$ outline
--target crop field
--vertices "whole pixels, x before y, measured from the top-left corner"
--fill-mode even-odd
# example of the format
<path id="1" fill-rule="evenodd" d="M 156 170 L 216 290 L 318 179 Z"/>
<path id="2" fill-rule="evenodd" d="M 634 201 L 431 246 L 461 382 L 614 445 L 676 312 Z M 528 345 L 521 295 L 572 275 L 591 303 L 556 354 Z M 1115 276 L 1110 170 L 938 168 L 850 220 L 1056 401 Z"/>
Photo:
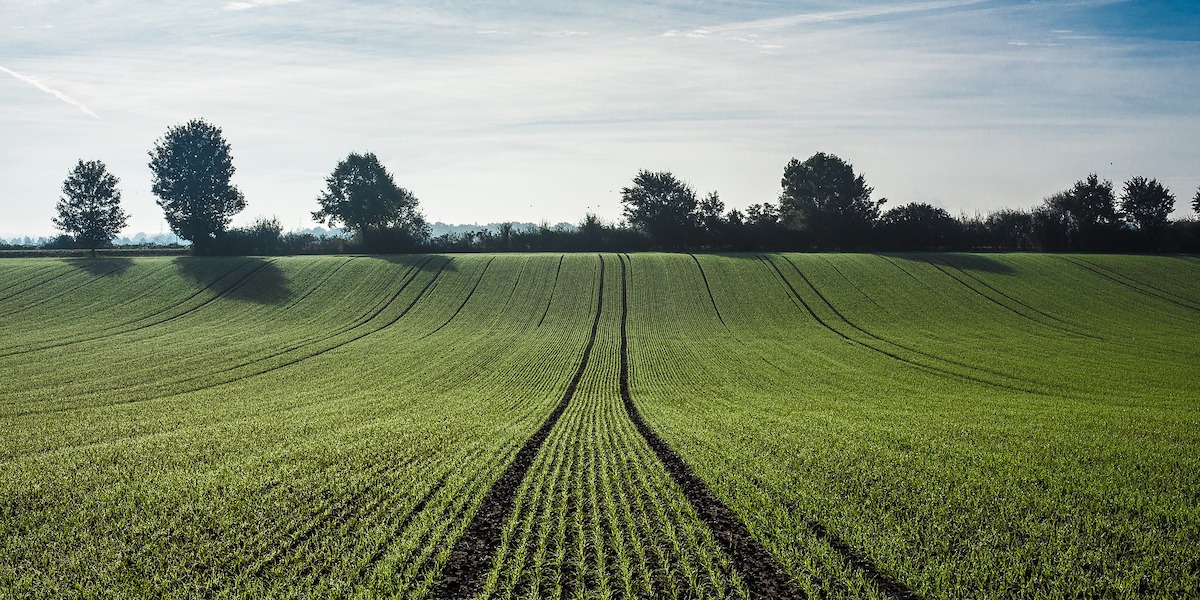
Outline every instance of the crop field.
<path id="1" fill-rule="evenodd" d="M 819 254 L 699 255 L 650 253 L 204 258 L 0 259 L 0 597 L 807 598 L 893 598 L 1200 597 L 1200 258 L 1179 256 L 976 254 Z"/>

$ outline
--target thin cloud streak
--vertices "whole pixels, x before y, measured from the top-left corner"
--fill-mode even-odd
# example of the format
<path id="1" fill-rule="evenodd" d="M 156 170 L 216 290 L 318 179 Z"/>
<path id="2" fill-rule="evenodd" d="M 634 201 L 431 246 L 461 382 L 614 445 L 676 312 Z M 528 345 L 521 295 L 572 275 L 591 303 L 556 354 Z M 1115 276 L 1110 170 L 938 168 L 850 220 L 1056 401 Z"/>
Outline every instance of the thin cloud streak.
<path id="1" fill-rule="evenodd" d="M 783 28 L 797 25 L 841 21 L 846 21 L 966 7 L 983 4 L 987 0 L 945 0 L 918 3 L 886 5 L 864 8 L 835 11 L 807 13 L 783 17 L 740 22 L 702 28 L 691 33 L 700 35 L 740 31 Z"/>
<path id="2" fill-rule="evenodd" d="M 227 3 L 224 7 L 225 11 L 241 11 L 266 6 L 270 6 L 295 3 L 302 0 L 240 0 Z"/>
<path id="3" fill-rule="evenodd" d="M 55 97 L 66 103 L 72 105 L 88 115 L 98 120 L 102 120 L 98 115 L 86 106 L 63 93 L 48 86 L 30 77 L 0 66 L 0 72 L 4 72 L 20 81 L 27 83 L 42 91 Z"/>

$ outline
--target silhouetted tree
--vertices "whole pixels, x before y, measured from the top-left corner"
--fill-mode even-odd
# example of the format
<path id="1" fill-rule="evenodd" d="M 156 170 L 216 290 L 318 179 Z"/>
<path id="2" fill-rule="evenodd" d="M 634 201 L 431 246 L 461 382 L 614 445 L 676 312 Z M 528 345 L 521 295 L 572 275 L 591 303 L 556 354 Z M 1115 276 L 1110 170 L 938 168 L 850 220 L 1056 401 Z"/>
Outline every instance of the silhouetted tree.
<path id="1" fill-rule="evenodd" d="M 907 205 L 898 206 L 883 214 L 879 221 L 878 231 L 881 237 L 876 243 L 888 248 L 911 250 L 948 248 L 958 245 L 961 235 L 961 225 L 945 210 L 926 203 L 911 203 Z"/>
<path id="2" fill-rule="evenodd" d="M 86 161 L 80 160 L 64 181 L 62 187 L 62 195 L 56 204 L 57 216 L 52 219 L 55 226 L 73 237 L 74 243 L 80 247 L 91 249 L 94 255 L 96 247 L 108 245 L 127 224 L 128 215 L 120 206 L 121 193 L 117 187 L 119 179 L 108 172 L 105 164 L 98 160 Z"/>
<path id="3" fill-rule="evenodd" d="M 668 248 L 682 247 L 692 242 L 699 224 L 698 201 L 695 191 L 686 183 L 678 179 L 670 172 L 652 172 L 640 169 L 631 186 L 621 189 L 621 201 L 624 206 L 623 214 L 632 227 L 644 231 L 660 246 Z"/>
<path id="4" fill-rule="evenodd" d="M 152 174 L 152 189 L 172 231 L 182 238 L 191 241 L 196 252 L 202 254 L 209 252 L 216 237 L 228 227 L 231 217 L 245 208 L 246 204 L 243 194 L 229 182 L 235 171 L 230 152 L 230 146 L 223 137 L 220 129 L 202 119 L 194 119 L 185 124 L 171 127 L 149 153 L 151 160 L 149 164 Z"/>
<path id="5" fill-rule="evenodd" d="M 836 156 L 819 152 L 802 162 L 794 158 L 788 164 L 781 182 L 783 189 L 780 198 L 780 212 L 785 223 L 799 227 L 807 231 L 814 241 L 825 247 L 856 247 L 866 242 L 874 222 L 879 216 L 881 206 L 887 200 L 872 201 L 871 196 L 873 189 L 867 186 L 863 175 L 854 175 L 853 166 Z"/>
<path id="6" fill-rule="evenodd" d="M 990 235 L 990 245 L 999 249 L 1027 250 L 1035 248 L 1035 225 L 1033 213 L 1026 211 L 1010 209 L 1002 209 L 988 215 L 985 224 Z"/>
<path id="7" fill-rule="evenodd" d="M 1158 180 L 1137 176 L 1125 182 L 1120 211 L 1122 217 L 1137 229 L 1144 247 L 1152 247 L 1162 245 L 1169 215 L 1174 210 L 1175 198 Z"/>
<path id="8" fill-rule="evenodd" d="M 1072 238 L 1072 222 L 1070 216 L 1063 207 L 1067 202 L 1067 192 L 1059 192 L 1045 199 L 1043 205 L 1032 212 L 1033 229 L 1036 246 L 1043 251 L 1060 251 L 1070 249 Z"/>
<path id="9" fill-rule="evenodd" d="M 577 230 L 582 246 L 581 250 L 590 251 L 594 251 L 602 249 L 605 243 L 604 234 L 607 227 L 605 223 L 594 213 L 588 212 L 580 223 Z"/>
<path id="10" fill-rule="evenodd" d="M 360 154 L 352 152 L 338 164 L 326 180 L 327 188 L 317 199 L 321 209 L 312 213 L 313 220 L 335 226 L 340 226 L 355 234 L 366 248 L 375 251 L 399 251 L 411 249 L 428 238 L 430 230 L 420 209 L 417 198 L 409 191 L 399 186 L 373 153 Z"/>
<path id="11" fill-rule="evenodd" d="M 1198 188 L 1193 200 L 1192 205 L 1194 212 L 1200 215 L 1200 188 Z"/>
<path id="12" fill-rule="evenodd" d="M 1108 180 L 1101 181 L 1096 174 L 1091 174 L 1084 180 L 1078 181 L 1071 189 L 1053 196 L 1046 201 L 1066 216 L 1070 246 L 1075 249 L 1088 250 L 1107 248 L 1112 246 L 1117 228 L 1117 213 L 1112 182 Z"/>

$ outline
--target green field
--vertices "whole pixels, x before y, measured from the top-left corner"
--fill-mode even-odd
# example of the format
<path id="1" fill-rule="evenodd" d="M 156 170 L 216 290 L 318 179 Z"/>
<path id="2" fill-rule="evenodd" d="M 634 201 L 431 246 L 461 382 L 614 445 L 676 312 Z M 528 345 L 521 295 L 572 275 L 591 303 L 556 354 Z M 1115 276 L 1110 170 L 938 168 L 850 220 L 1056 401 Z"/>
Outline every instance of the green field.
<path id="1" fill-rule="evenodd" d="M 504 254 L 388 257 L 3 259 L 0 271 L 0 597 L 429 597 L 447 594 L 449 582 L 494 598 L 768 597 L 767 592 L 662 455 L 665 446 L 774 560 L 797 598 L 1200 597 L 1200 258 L 1177 256 L 974 254 L 855 255 Z M 471 554 L 465 541 L 491 519 L 497 543 Z M 476 517 L 498 497 L 500 518 Z M 465 555 L 476 565 L 450 573 Z"/>

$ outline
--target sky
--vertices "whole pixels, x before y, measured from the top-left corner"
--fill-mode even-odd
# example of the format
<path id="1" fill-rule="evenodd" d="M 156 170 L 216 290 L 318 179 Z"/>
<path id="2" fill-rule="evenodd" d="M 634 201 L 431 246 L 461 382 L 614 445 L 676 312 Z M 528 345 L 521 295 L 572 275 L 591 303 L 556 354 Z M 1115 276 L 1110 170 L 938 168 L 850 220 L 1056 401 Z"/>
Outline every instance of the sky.
<path id="1" fill-rule="evenodd" d="M 430 222 L 579 222 L 588 211 L 613 222 L 621 217 L 620 192 L 641 169 L 671 171 L 703 194 L 717 190 L 729 209 L 777 200 L 786 162 L 826 151 L 849 161 L 891 206 L 924 201 L 960 215 L 1031 206 L 1093 172 L 1120 184 L 1135 175 L 1157 178 L 1175 192 L 1178 217 L 1187 214 L 1200 181 L 1200 2 L 1151 0 L 820 0 L 786 1 L 480 0 L 0 0 L 0 238 L 49 235 L 63 180 L 78 160 L 100 159 L 120 180 L 123 207 L 132 215 L 125 233 L 169 231 L 151 192 L 147 153 L 170 126 L 201 117 L 221 128 L 232 149 L 236 183 L 249 203 L 233 224 L 275 215 L 287 229 L 308 228 L 327 174 L 350 152 L 375 152 L 401 186 L 415 193 Z"/>

